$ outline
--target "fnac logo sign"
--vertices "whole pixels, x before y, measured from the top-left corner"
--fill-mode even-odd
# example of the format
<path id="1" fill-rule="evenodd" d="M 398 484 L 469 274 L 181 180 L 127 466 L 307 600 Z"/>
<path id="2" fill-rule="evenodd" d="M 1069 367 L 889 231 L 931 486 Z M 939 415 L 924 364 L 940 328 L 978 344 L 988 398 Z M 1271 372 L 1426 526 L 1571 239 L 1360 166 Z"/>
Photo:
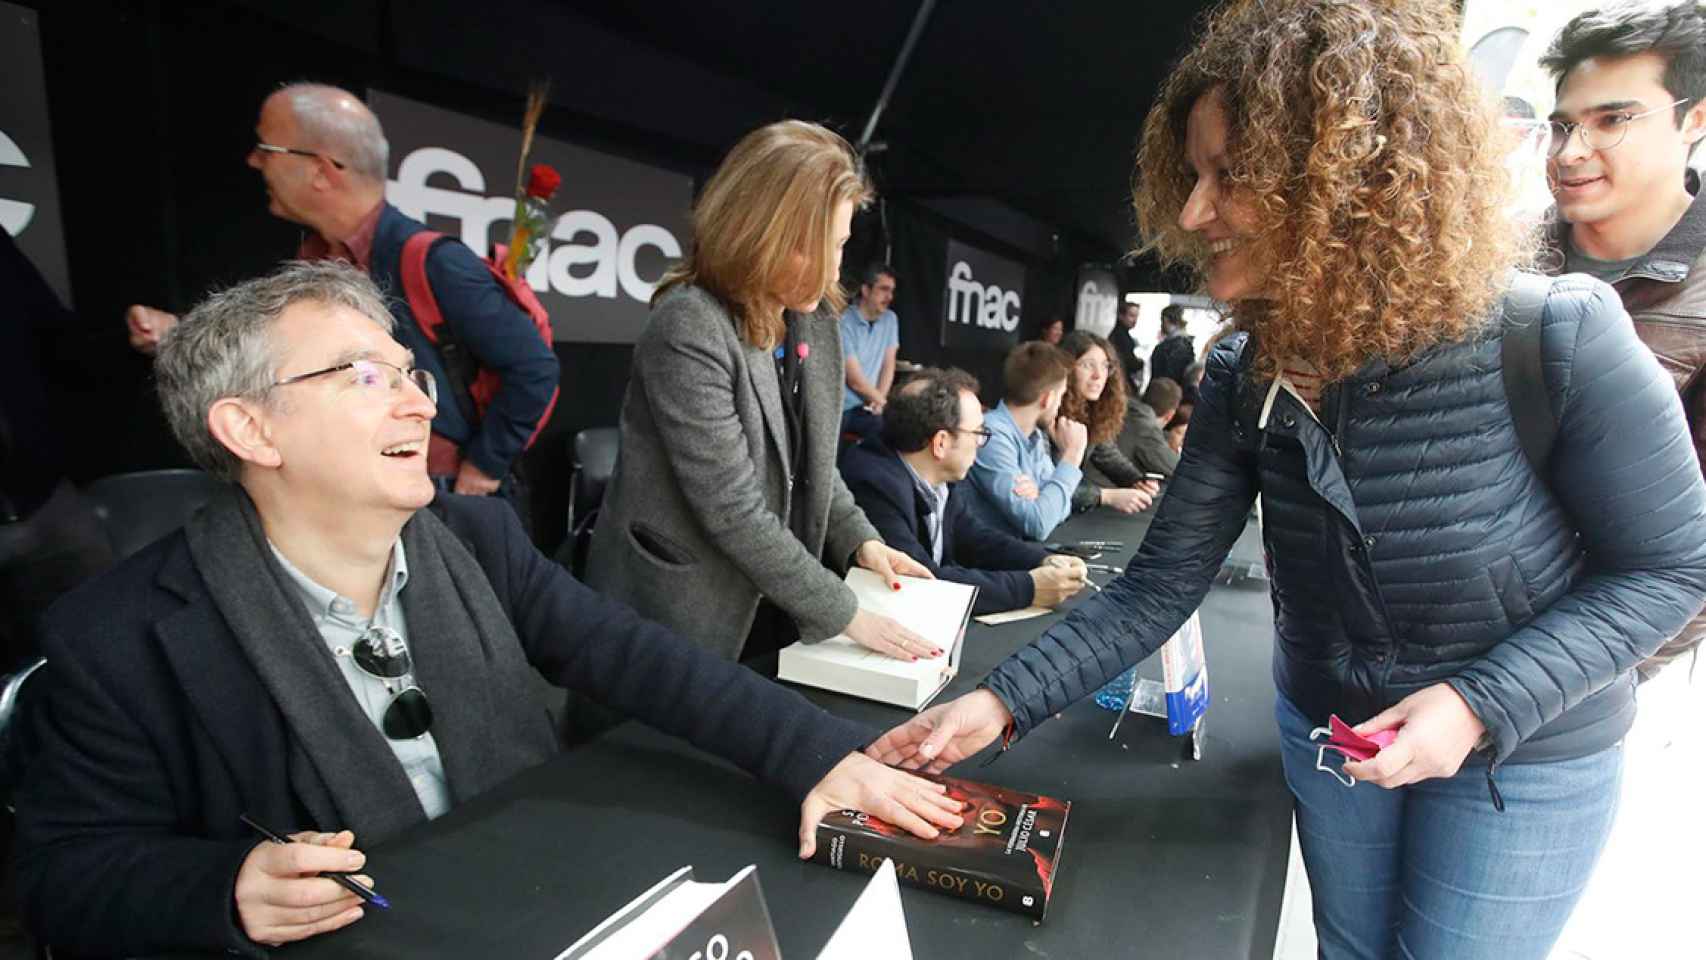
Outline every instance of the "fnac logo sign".
<path id="1" fill-rule="evenodd" d="M 681 244 L 669 230 L 657 224 L 639 223 L 622 233 L 609 218 L 595 210 L 567 210 L 556 223 L 546 247 L 529 267 L 525 277 L 534 291 L 553 291 L 569 298 L 590 297 L 613 299 L 620 294 L 644 304 L 650 300 L 656 285 L 641 276 L 636 266 L 641 250 L 653 247 L 664 259 L 680 258 Z M 514 214 L 514 198 L 507 196 L 486 196 L 486 179 L 476 163 L 459 153 L 445 147 L 424 147 L 410 152 L 399 165 L 397 178 L 387 183 L 387 199 L 406 215 L 421 221 L 434 214 L 458 219 L 462 242 L 483 255 L 487 250 L 489 233 L 494 224 L 509 224 Z M 446 174 L 461 189 L 453 190 L 429 184 L 430 177 Z"/>
<path id="2" fill-rule="evenodd" d="M 950 266 L 945 280 L 941 338 L 944 347 L 1004 351 L 1016 343 L 1022 312 L 1024 270 L 1019 264 L 951 239 L 948 243 L 946 261 Z"/>

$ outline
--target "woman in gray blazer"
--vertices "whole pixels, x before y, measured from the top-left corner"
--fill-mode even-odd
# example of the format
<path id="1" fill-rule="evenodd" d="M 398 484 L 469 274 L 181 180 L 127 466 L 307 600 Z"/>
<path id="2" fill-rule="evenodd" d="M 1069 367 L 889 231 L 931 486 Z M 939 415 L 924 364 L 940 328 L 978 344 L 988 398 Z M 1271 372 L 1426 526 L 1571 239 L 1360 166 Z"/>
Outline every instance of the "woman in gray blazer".
<path id="1" fill-rule="evenodd" d="M 843 374 L 837 316 L 845 304 L 837 280 L 854 208 L 872 194 L 846 140 L 819 125 L 788 120 L 761 128 L 739 141 L 703 190 L 693 209 L 694 238 L 687 257 L 660 282 L 647 328 L 638 341 L 621 418 L 621 450 L 593 536 L 588 568 L 589 584 L 730 659 L 758 659 L 796 638 L 811 642 L 843 633 L 870 649 L 901 659 L 937 656 L 943 651 L 886 617 L 860 611 L 841 574 L 853 563 L 872 570 L 900 589 L 895 574 L 929 577 L 928 569 L 884 544 L 854 502 L 836 470 Z"/>

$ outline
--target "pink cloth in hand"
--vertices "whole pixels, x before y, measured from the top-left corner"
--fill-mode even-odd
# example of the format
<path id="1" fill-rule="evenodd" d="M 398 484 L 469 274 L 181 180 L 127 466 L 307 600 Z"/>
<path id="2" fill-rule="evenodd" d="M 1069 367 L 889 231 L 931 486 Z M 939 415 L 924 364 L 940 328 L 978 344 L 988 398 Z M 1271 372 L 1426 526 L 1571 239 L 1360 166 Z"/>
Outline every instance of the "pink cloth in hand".
<path id="1" fill-rule="evenodd" d="M 1373 733 L 1365 737 L 1354 732 L 1351 726 L 1334 714 L 1329 717 L 1330 737 L 1326 746 L 1336 750 L 1351 760 L 1361 762 L 1371 759 L 1397 738 L 1398 728 L 1391 728 Z"/>

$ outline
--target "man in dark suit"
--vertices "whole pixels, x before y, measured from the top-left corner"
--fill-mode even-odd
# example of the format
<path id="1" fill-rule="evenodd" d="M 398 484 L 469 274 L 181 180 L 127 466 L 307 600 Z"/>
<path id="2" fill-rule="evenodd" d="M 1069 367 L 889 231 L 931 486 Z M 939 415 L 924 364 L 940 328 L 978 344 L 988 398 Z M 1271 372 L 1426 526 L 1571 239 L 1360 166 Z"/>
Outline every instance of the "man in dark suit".
<path id="1" fill-rule="evenodd" d="M 800 854 L 808 855 L 822 814 L 845 807 L 874 812 L 925 837 L 959 823 L 958 805 L 929 783 L 881 766 L 857 752 L 873 735 L 593 593 L 532 548 L 511 510 L 481 498 L 436 495 L 424 462 L 437 385 L 395 339 L 381 293 L 364 274 L 340 263 L 296 263 L 208 298 L 163 340 L 156 365 L 161 398 L 176 434 L 200 465 L 234 484 L 179 531 L 62 599 L 43 619 L 46 689 L 29 727 L 41 746 L 18 797 L 18 875 L 24 914 L 41 941 L 72 953 L 127 956 L 187 949 L 248 953 L 339 928 L 361 918 L 359 900 L 319 872 L 361 870 L 366 858 L 353 845 L 380 841 L 455 806 L 553 755 L 557 743 L 535 683 L 541 675 L 717 753 L 801 799 Z M 289 844 L 258 843 L 239 821 L 243 813 L 294 837 Z"/>
<path id="2" fill-rule="evenodd" d="M 1041 546 L 1014 537 L 983 522 L 967 498 L 955 495 L 954 487 L 968 472 L 986 438 L 976 379 L 960 370 L 926 369 L 912 380 L 885 406 L 881 438 L 871 438 L 848 450 L 840 464 L 841 473 L 857 504 L 890 547 L 905 552 L 941 579 L 975 585 L 980 589 L 973 612 L 980 614 L 1036 605 L 1054 607 L 1083 588 L 1087 569 L 1077 558 L 1049 555 Z"/>

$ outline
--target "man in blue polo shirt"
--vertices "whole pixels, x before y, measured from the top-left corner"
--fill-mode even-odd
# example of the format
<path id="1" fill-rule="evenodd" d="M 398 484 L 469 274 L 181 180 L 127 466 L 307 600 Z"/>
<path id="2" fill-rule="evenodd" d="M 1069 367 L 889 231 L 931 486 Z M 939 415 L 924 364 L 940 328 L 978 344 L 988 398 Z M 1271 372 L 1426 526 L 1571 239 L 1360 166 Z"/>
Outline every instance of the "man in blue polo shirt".
<path id="1" fill-rule="evenodd" d="M 848 307 L 840 319 L 840 332 L 845 369 L 845 382 L 842 429 L 865 438 L 879 436 L 882 424 L 881 416 L 894 376 L 898 345 L 898 318 L 890 307 L 895 289 L 895 275 L 888 265 L 879 263 L 868 266 L 862 279 L 859 300 Z"/>

